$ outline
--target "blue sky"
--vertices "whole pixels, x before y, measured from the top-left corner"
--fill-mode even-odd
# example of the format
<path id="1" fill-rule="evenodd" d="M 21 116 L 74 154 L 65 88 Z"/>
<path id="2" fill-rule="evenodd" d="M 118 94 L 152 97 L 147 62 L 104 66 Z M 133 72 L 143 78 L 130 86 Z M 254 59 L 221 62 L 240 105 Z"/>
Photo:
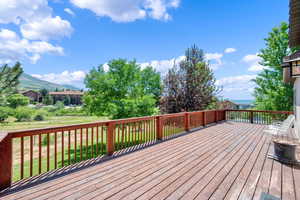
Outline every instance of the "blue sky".
<path id="1" fill-rule="evenodd" d="M 47 0 L 1 0 L 0 5 L 0 63 L 12 63 L 18 60 L 22 62 L 25 72 L 39 78 L 58 83 L 71 84 L 82 87 L 85 74 L 93 67 L 105 63 L 110 59 L 117 58 L 135 59 L 144 66 L 148 63 L 152 64 L 157 70 L 163 73 L 174 64 L 174 59 L 178 61 L 182 58 L 185 49 L 194 43 L 204 50 L 217 79 L 217 84 L 223 87 L 222 97 L 233 99 L 252 99 L 251 95 L 254 85 L 250 81 L 263 68 L 259 64 L 259 58 L 257 54 L 264 45 L 264 39 L 270 30 L 282 22 L 288 20 L 288 0 L 189 0 Z"/>

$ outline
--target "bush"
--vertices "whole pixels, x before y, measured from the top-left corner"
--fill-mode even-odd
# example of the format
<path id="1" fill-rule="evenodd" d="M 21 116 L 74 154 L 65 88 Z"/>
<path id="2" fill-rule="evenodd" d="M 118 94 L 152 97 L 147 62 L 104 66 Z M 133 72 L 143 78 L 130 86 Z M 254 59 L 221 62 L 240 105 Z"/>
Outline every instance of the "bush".
<path id="1" fill-rule="evenodd" d="M 38 121 L 44 121 L 47 115 L 47 112 L 43 110 L 40 110 L 36 112 L 33 118 L 33 120 Z"/>
<path id="2" fill-rule="evenodd" d="M 0 107 L 0 123 L 5 121 L 11 114 L 12 116 L 12 112 L 13 112 L 11 108 L 7 107 Z"/>
<path id="3" fill-rule="evenodd" d="M 14 117 L 16 118 L 18 122 L 27 121 L 31 121 L 33 113 L 34 113 L 33 109 L 25 107 L 18 107 L 15 111 Z"/>
<path id="4" fill-rule="evenodd" d="M 10 107 L 15 108 L 17 108 L 19 106 L 26 106 L 30 103 L 30 99 L 29 98 L 24 96 L 20 94 L 15 94 L 8 96 L 7 101 L 8 102 Z"/>

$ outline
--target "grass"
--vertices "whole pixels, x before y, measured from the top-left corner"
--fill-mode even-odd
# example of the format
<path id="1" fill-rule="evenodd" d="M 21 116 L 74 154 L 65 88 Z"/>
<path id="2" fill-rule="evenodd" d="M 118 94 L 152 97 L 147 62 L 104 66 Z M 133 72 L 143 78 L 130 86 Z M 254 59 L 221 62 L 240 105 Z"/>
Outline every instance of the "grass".
<path id="1" fill-rule="evenodd" d="M 2 132 L 8 131 L 23 130 L 28 129 L 41 128 L 57 126 L 71 125 L 74 124 L 87 123 L 91 122 L 107 120 L 107 118 L 106 117 L 86 116 L 53 116 L 46 118 L 48 119 L 44 121 L 40 121 L 20 122 L 12 122 L 14 121 L 9 119 L 7 123 L 0 123 L 0 128 Z"/>

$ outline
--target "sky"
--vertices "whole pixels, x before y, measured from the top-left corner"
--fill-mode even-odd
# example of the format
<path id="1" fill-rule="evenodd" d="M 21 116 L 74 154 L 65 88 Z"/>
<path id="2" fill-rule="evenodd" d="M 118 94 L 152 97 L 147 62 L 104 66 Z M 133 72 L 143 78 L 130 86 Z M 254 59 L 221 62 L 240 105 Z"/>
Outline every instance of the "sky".
<path id="1" fill-rule="evenodd" d="M 195 44 L 204 50 L 207 59 L 217 79 L 216 84 L 223 89 L 219 96 L 226 99 L 253 99 L 252 95 L 255 85 L 251 80 L 264 68 L 259 64 L 260 59 L 257 55 L 264 46 L 264 40 L 273 27 L 277 26 L 284 21 L 288 22 L 288 0 L 164 0 L 0 0 L 0 64 L 12 64 L 17 61 L 21 62 L 25 72 L 41 79 L 60 84 L 70 84 L 84 89 L 83 81 L 85 76 L 92 68 L 116 58 L 134 59 L 142 66 L 151 65 L 164 75 L 173 65 L 174 61 L 180 61 L 183 57 L 185 49 Z"/>

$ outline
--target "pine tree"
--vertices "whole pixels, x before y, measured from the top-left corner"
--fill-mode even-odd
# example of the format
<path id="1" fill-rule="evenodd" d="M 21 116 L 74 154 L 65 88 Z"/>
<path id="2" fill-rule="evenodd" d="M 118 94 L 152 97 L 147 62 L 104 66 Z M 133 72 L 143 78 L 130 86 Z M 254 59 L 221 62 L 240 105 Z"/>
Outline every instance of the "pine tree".
<path id="1" fill-rule="evenodd" d="M 10 95 L 17 92 L 17 87 L 19 84 L 19 78 L 23 72 L 23 70 L 20 63 L 18 62 L 12 67 L 10 67 L 6 64 L 0 67 L 0 105 L 5 104 L 6 102 L 6 98 Z"/>

